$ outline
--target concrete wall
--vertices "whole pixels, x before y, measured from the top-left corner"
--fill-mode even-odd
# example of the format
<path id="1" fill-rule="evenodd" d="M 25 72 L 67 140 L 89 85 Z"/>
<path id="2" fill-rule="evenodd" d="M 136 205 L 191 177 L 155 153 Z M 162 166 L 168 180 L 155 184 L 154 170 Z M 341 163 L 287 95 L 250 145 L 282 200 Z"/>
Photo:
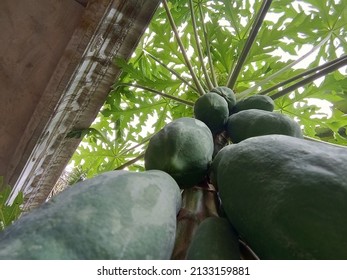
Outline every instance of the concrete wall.
<path id="1" fill-rule="evenodd" d="M 129 59 L 161 0 L 6 0 L 0 0 L 0 130 L 0 176 L 4 175 L 13 188 L 10 199 L 10 203 L 20 190 L 24 193 L 25 201 L 23 208 L 26 212 L 45 202 L 55 184 L 78 145 L 81 139 L 67 138 L 67 133 L 75 129 L 88 128 L 95 118 L 121 71 L 112 63 L 115 56 Z"/>
<path id="2" fill-rule="evenodd" d="M 0 123 L 0 176 L 5 176 L 8 181 L 16 161 L 13 157 L 24 134 L 27 126 L 37 105 L 42 97 L 44 90 L 54 71 L 82 15 L 86 5 L 85 1 L 63 0 L 0 0 L 0 7 Z"/>

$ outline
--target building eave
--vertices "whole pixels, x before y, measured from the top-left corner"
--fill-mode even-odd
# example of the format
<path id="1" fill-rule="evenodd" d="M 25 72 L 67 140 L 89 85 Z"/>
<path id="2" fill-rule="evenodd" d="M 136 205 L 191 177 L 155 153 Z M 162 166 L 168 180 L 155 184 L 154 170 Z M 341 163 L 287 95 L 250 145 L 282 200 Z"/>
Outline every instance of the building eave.
<path id="1" fill-rule="evenodd" d="M 116 57 L 129 58 L 137 45 L 160 1 L 156 0 L 134 0 L 116 1 L 104 0 L 102 1 L 89 1 L 80 23 L 74 32 L 45 90 L 23 135 L 25 135 L 19 143 L 13 160 L 10 181 L 14 185 L 10 201 L 21 191 L 24 193 L 25 201 L 23 209 L 27 211 L 45 202 L 51 191 L 82 139 L 70 138 L 65 137 L 70 131 L 89 127 L 97 115 L 111 89 L 112 85 L 120 75 L 120 71 L 112 61 Z"/>

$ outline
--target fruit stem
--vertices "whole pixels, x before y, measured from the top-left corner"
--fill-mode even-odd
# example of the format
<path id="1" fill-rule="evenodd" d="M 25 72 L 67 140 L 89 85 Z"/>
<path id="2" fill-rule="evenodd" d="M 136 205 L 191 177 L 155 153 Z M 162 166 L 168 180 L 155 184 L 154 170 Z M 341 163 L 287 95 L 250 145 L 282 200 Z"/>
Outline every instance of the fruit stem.
<path id="1" fill-rule="evenodd" d="M 221 133 L 214 135 L 214 151 L 213 156 L 214 158 L 221 149 L 229 144 L 229 140 L 226 134 L 226 131 L 222 131 Z"/>

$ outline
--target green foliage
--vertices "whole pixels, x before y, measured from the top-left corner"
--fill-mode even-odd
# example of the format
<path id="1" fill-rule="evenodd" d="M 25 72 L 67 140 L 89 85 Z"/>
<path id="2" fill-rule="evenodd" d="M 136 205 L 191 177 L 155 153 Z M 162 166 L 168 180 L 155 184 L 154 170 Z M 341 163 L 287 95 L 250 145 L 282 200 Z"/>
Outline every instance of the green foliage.
<path id="1" fill-rule="evenodd" d="M 18 218 L 21 213 L 21 209 L 20 207 L 23 202 L 23 195 L 20 191 L 16 197 L 12 204 L 10 205 L 7 204 L 7 201 L 11 193 L 11 187 L 5 184 L 4 185 L 4 180 L 3 176 L 0 176 L 0 231 L 2 230 L 9 225 L 15 220 Z"/>
<path id="2" fill-rule="evenodd" d="M 167 123 L 177 118 L 193 116 L 193 105 L 200 95 L 216 86 L 225 86 L 233 73 L 237 78 L 233 87 L 237 100 L 265 92 L 275 100 L 275 111 L 288 115 L 298 121 L 307 137 L 318 139 L 341 145 L 347 145 L 346 128 L 347 94 L 346 69 L 347 59 L 344 55 L 347 51 L 347 1 L 332 1 L 308 0 L 298 1 L 278 0 L 272 2 L 267 13 L 259 14 L 259 9 L 271 1 L 232 1 L 228 0 L 214 1 L 172 0 L 164 3 L 158 9 L 130 61 L 115 57 L 115 64 L 123 70 L 121 77 L 117 80 L 96 120 L 91 128 L 71 136 L 83 137 L 82 142 L 72 159 L 75 165 L 83 167 L 89 177 L 105 171 L 125 167 L 131 170 L 143 170 L 143 154 L 149 139 Z M 322 101 L 331 106 L 329 111 L 321 111 L 321 103 L 312 104 L 312 100 Z M 250 30 L 254 39 L 249 49 L 245 48 L 246 42 L 250 42 Z M 240 65 L 239 73 L 235 73 L 236 64 Z M 334 64 L 328 67 L 327 63 L 335 60 Z M 174 22 L 169 21 L 170 16 Z M 284 95 L 279 93 L 286 91 Z"/>

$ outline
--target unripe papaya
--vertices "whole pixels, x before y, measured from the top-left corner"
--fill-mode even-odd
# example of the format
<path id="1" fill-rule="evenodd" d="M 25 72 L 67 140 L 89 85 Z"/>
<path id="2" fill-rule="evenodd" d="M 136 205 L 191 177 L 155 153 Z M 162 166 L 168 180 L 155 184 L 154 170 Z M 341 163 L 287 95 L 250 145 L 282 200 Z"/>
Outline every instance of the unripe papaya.
<path id="1" fill-rule="evenodd" d="M 194 112 L 195 118 L 200 120 L 206 124 L 210 129 L 213 135 L 214 134 L 221 132 L 224 128 L 229 115 L 228 103 L 223 97 L 218 94 L 213 92 L 210 92 L 203 95 L 198 98 L 194 105 Z"/>
<path id="2" fill-rule="evenodd" d="M 235 105 L 233 109 L 233 113 L 236 113 L 243 110 L 254 109 L 256 109 L 268 111 L 272 112 L 274 109 L 275 104 L 272 98 L 268 96 L 264 95 L 255 95 L 239 100 Z"/>
<path id="3" fill-rule="evenodd" d="M 166 125 L 156 134 L 152 137 L 145 152 L 144 162 L 146 170 L 156 169 L 164 171 L 168 173 L 174 178 L 181 188 L 191 187 L 204 179 L 207 174 L 207 171 L 212 160 L 214 146 L 212 134 L 209 128 L 202 121 L 192 118 L 185 117 L 174 120 Z"/>
<path id="4" fill-rule="evenodd" d="M 230 115 L 236 103 L 236 98 L 233 90 L 227 87 L 223 86 L 219 86 L 214 88 L 210 91 L 216 93 L 223 97 L 227 102 L 228 103 L 229 115 Z"/>
<path id="5" fill-rule="evenodd" d="M 237 144 L 229 145 L 221 150 L 215 167 L 217 171 L 217 180 L 221 201 L 226 214 L 241 237 L 261 259 L 347 259 L 347 183 L 346 179 L 347 169 L 347 149 L 327 144 L 281 135 L 267 135 L 247 139 Z"/>
<path id="6" fill-rule="evenodd" d="M 227 219 L 219 217 L 208 217 L 202 221 L 198 228 L 188 249 L 187 254 L 187 260 L 240 260 L 241 258 L 239 245 L 238 238 L 237 234 Z"/>
<path id="7" fill-rule="evenodd" d="M 227 134 L 230 138 L 233 143 L 237 143 L 250 137 L 273 134 L 281 134 L 301 138 L 303 137 L 301 129 L 298 123 L 286 115 L 275 112 L 271 112 L 257 109 L 251 109 L 247 110 L 244 110 L 237 113 L 231 115 L 228 119 L 226 126 L 226 130 Z"/>
<path id="8" fill-rule="evenodd" d="M 20 218 L 13 224 L 0 233 L 0 259 L 93 259 L 170 259 L 173 249 L 176 232 L 176 217 L 181 205 L 181 197 L 180 190 L 174 179 L 165 172 L 154 170 L 143 172 L 111 171 L 79 183 L 65 190 L 46 203 Z"/>

